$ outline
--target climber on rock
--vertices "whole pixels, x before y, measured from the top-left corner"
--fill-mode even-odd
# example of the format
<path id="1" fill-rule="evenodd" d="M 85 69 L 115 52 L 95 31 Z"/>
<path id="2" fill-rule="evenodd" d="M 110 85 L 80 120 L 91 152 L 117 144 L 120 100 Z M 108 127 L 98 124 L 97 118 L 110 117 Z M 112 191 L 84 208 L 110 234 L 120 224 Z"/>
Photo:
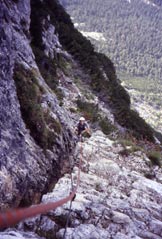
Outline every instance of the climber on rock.
<path id="1" fill-rule="evenodd" d="M 79 138 L 80 137 L 87 135 L 85 136 L 90 136 L 91 135 L 89 127 L 87 123 L 88 122 L 86 122 L 84 117 L 81 117 L 79 120 L 79 122 L 75 128 L 75 132 Z"/>

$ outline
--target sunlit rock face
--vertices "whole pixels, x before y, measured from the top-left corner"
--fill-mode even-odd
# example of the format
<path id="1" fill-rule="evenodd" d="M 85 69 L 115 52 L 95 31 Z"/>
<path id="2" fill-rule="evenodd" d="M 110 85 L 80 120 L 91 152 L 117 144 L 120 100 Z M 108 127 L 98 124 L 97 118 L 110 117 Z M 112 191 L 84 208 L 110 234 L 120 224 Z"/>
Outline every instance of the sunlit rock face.
<path id="1" fill-rule="evenodd" d="M 43 236 L 43 229 L 52 236 L 46 238 L 51 238 L 55 234 L 57 239 L 63 239 L 66 225 L 67 217 L 69 222 L 65 236 L 66 239 L 81 238 L 121 238 L 161 238 L 161 217 L 162 187 L 161 183 L 162 177 L 162 169 L 155 167 L 154 170 L 155 174 L 153 180 L 146 178 L 146 174 L 150 171 L 149 160 L 144 153 L 139 151 L 133 152 L 128 156 L 119 154 L 123 148 L 120 144 L 107 138 L 101 131 L 96 131 L 90 138 L 82 143 L 78 143 L 76 148 L 74 164 L 74 169 L 72 174 L 73 182 L 73 187 L 76 183 L 78 174 L 80 157 L 82 157 L 80 183 L 76 196 L 72 204 L 71 214 L 69 218 L 70 203 L 49 212 L 46 216 L 40 217 L 30 220 L 30 219 L 19 225 L 19 229 L 24 230 L 29 227 L 36 232 L 39 228 Z M 60 179 L 53 190 L 49 193 L 43 196 L 42 201 L 44 203 L 56 201 L 67 196 L 71 190 L 71 178 L 70 174 L 66 174 L 63 178 Z"/>

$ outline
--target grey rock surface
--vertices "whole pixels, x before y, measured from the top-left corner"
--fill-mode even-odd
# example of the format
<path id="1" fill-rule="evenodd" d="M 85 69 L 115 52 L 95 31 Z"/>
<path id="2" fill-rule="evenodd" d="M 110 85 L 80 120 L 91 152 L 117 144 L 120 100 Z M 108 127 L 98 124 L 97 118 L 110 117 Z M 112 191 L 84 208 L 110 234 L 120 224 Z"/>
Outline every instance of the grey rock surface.
<path id="1" fill-rule="evenodd" d="M 68 117 L 68 113 L 59 107 L 59 103 L 55 95 L 51 93 L 49 88 L 40 74 L 35 59 L 31 46 L 30 37 L 30 16 L 31 10 L 30 5 L 30 1 L 6 1 L 2 0 L 0 3 L 0 45 L 0 106 L 0 157 L 0 207 L 3 208 L 12 206 L 13 208 L 22 202 L 22 204 L 31 203 L 34 197 L 39 199 L 41 194 L 47 187 L 50 181 L 56 181 L 64 170 L 68 170 L 60 167 L 63 161 L 66 161 L 65 165 L 68 167 L 68 155 L 70 152 L 72 146 L 70 142 L 72 138 L 71 129 L 71 121 Z M 24 69 L 29 70 L 34 69 L 37 73 L 37 80 L 47 93 L 42 96 L 42 107 L 51 101 L 51 115 L 60 122 L 62 129 L 61 135 L 59 135 L 56 143 L 51 151 L 45 154 L 33 139 L 22 118 L 21 107 L 17 96 L 17 92 L 13 76 L 14 70 L 16 64 L 22 65 Z M 43 39 L 48 38 L 52 45 L 55 41 L 57 47 L 60 47 L 58 40 L 54 33 L 54 29 L 49 26 L 49 30 L 43 35 Z M 51 34 L 53 34 L 52 43 L 50 40 Z"/>
<path id="2" fill-rule="evenodd" d="M 78 239 L 82 238 L 93 239 L 101 239 L 99 238 L 108 239 L 109 237 L 109 233 L 105 230 L 100 229 L 91 224 L 87 224 L 89 225 L 80 225 L 80 226 L 73 229 L 69 228 L 68 229 L 66 234 L 66 238 L 69 239 Z M 64 230 L 59 230 L 61 231 L 57 234 L 57 238 L 59 239 L 63 238 L 63 236 Z"/>
<path id="3" fill-rule="evenodd" d="M 120 156 L 116 153 L 121 146 L 113 143 L 104 134 L 97 130 L 91 137 L 91 138 L 82 143 L 83 149 L 83 157 L 80 187 L 79 188 L 75 199 L 72 204 L 72 211 L 65 239 L 81 238 L 93 238 L 97 239 L 106 238 L 134 238 L 138 239 L 143 238 L 162 238 L 162 232 L 161 225 L 162 217 L 161 212 L 162 208 L 161 204 L 162 194 L 162 186 L 159 182 L 147 179 L 141 171 L 141 167 L 137 167 L 132 170 L 131 164 L 123 166 L 123 164 L 126 160 L 130 160 L 130 155 L 126 157 Z M 43 202 L 54 201 L 64 197 L 70 193 L 71 187 L 71 182 L 70 175 L 67 174 L 59 180 L 52 192 L 43 196 Z M 51 212 L 47 215 L 55 221 L 60 221 L 63 228 L 64 228 L 68 215 L 70 203 L 68 203 Z M 148 166 L 147 161 L 143 162 L 143 157 L 138 157 L 136 153 L 131 153 L 132 160 L 141 165 L 145 164 L 145 170 Z M 76 150 L 76 163 L 77 165 L 80 155 L 80 149 L 81 143 L 78 143 Z M 73 174 L 74 184 L 77 177 L 78 168 L 75 166 Z M 63 238 L 64 229 L 62 229 L 56 234 L 59 239 Z M 162 175 L 162 171 L 159 167 L 159 175 Z M 141 151 L 141 156 L 144 154 Z"/>
<path id="4" fill-rule="evenodd" d="M 42 237 L 40 237 L 34 233 L 30 232 L 26 233 L 27 232 L 20 231 L 9 229 L 1 233 L 0 234 L 0 238 L 3 239 L 46 239 Z"/>

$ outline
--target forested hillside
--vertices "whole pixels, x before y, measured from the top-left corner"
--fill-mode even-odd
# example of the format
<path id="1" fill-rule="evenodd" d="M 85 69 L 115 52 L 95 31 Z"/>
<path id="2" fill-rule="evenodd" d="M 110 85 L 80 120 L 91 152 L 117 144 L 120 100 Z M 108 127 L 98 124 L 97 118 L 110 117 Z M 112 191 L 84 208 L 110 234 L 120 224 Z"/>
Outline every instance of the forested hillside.
<path id="1" fill-rule="evenodd" d="M 120 1 L 116 0 L 113 1 L 109 0 L 103 0 L 101 5 L 101 0 L 63 0 L 64 3 L 68 10 L 74 18 L 74 22 L 79 23 L 79 30 L 86 32 L 92 31 L 102 33 L 105 39 L 97 43 L 98 50 L 107 54 L 115 63 L 118 69 L 137 76 L 144 76 L 157 79 L 162 75 L 162 70 L 160 66 L 162 62 L 162 33 L 161 29 L 162 15 L 162 10 L 160 7 L 144 3 L 144 1 L 128 1 L 124 0 Z"/>
<path id="2" fill-rule="evenodd" d="M 160 111 L 161 106 L 162 88 L 162 28 L 161 24 L 162 20 L 162 3 L 158 0 L 144 1 L 146 0 L 112 0 L 102 0 L 102 4 L 100 0 L 61 0 L 62 3 L 66 8 L 70 14 L 77 28 L 92 41 L 98 51 L 104 53 L 113 61 L 118 73 L 118 77 L 123 81 L 125 81 L 127 87 L 141 92 L 141 97 Z"/>

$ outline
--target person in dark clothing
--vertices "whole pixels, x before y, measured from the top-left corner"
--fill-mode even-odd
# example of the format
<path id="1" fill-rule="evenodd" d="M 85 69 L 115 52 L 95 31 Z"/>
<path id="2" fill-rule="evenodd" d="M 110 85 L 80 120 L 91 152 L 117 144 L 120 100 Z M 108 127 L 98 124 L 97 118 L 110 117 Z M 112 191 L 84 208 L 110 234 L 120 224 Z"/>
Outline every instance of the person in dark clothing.
<path id="1" fill-rule="evenodd" d="M 88 133 L 86 134 L 90 135 L 90 130 L 87 123 L 86 122 L 84 117 L 81 117 L 79 120 L 79 122 L 76 127 L 75 129 L 75 133 L 79 136 L 82 136 L 84 133 Z"/>

